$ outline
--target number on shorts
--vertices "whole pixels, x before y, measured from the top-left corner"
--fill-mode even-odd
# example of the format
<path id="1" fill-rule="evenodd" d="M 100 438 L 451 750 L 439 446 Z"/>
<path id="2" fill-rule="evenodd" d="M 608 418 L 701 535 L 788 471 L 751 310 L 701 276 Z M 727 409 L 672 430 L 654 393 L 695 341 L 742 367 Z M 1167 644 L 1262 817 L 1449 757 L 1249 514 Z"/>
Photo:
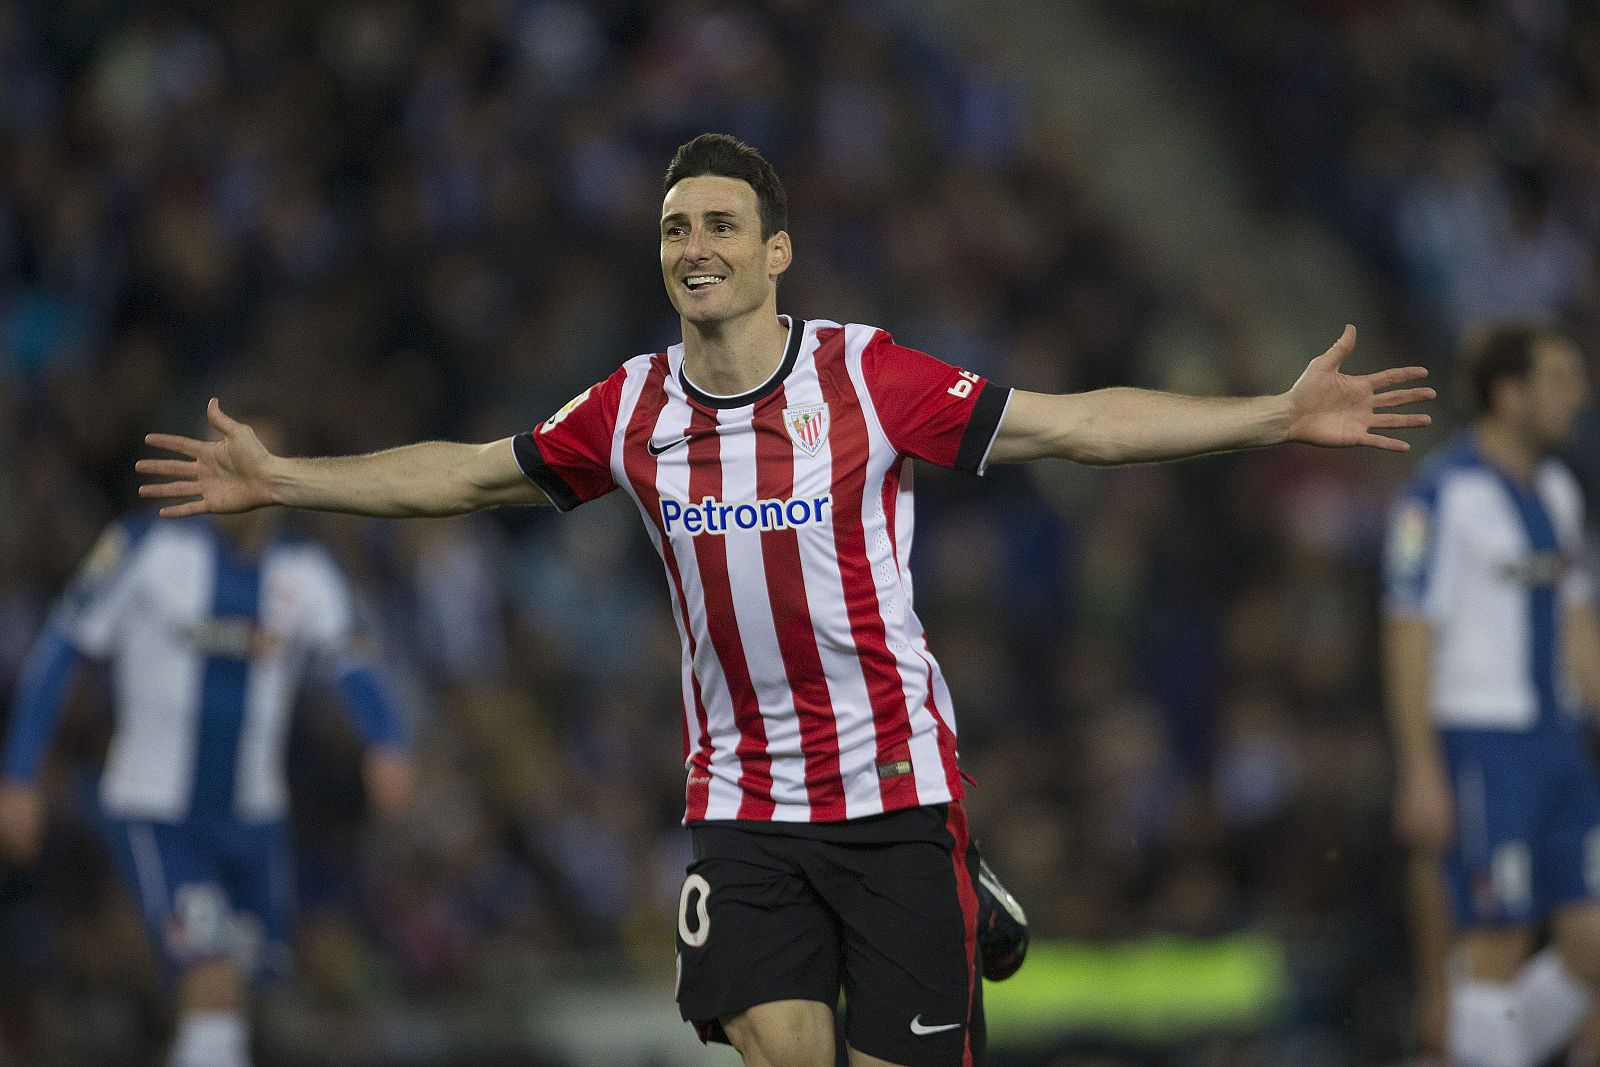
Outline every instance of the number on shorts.
<path id="1" fill-rule="evenodd" d="M 709 884 L 705 878 L 698 874 L 691 874 L 685 879 L 680 895 L 678 918 L 678 932 L 684 944 L 696 948 L 703 946 L 708 939 L 710 922 L 708 908 Z M 688 920 L 691 896 L 695 896 L 696 930 L 690 931 Z"/>
<path id="2" fill-rule="evenodd" d="M 1528 845 L 1521 841 L 1512 841 L 1501 845 L 1495 852 L 1491 861 L 1491 883 L 1496 897 L 1505 909 L 1515 914 L 1525 913 L 1532 905 L 1531 857 Z"/>
<path id="3" fill-rule="evenodd" d="M 231 952 L 233 912 L 227 895 L 220 886 L 210 883 L 187 883 L 175 889 L 173 908 L 175 922 L 168 928 L 167 935 L 174 943 L 175 955 L 207 955 Z"/>

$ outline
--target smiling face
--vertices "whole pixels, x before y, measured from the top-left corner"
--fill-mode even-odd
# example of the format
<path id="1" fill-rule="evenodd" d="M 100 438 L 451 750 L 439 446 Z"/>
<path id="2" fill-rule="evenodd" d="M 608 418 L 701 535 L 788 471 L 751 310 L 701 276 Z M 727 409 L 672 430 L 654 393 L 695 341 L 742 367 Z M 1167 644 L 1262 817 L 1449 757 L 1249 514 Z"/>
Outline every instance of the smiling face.
<path id="1" fill-rule="evenodd" d="M 782 230 L 763 240 L 758 200 L 754 189 L 745 181 L 711 174 L 681 179 L 668 191 L 662 205 L 660 263 L 670 301 L 686 323 L 709 327 L 760 311 L 775 315 L 776 278 L 788 268 L 791 258 L 789 238 Z"/>

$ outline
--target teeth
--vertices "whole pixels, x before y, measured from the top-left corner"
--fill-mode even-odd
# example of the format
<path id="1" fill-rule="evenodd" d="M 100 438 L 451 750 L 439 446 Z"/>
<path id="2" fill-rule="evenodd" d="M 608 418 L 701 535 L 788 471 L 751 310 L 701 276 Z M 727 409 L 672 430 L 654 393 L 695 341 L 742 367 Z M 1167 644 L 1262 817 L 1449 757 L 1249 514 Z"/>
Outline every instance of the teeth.
<path id="1" fill-rule="evenodd" d="M 707 276 L 691 276 L 685 280 L 686 284 L 690 286 L 716 284 L 724 279 L 720 276 Z"/>

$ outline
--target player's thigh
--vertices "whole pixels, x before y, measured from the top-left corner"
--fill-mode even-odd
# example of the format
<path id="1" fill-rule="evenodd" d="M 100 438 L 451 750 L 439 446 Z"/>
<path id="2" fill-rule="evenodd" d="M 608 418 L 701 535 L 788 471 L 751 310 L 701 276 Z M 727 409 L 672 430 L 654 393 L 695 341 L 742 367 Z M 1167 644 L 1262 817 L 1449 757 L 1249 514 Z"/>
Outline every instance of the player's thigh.
<path id="1" fill-rule="evenodd" d="M 1483 927 L 1460 931 L 1457 940 L 1461 965 L 1469 976 L 1488 982 L 1503 983 L 1511 981 L 1531 954 L 1535 943 L 1533 927 L 1518 925 L 1491 928 Z"/>
<path id="2" fill-rule="evenodd" d="M 136 901 L 164 973 L 169 980 L 176 980 L 192 963 L 225 954 L 228 905 L 222 873 L 215 859 L 187 825 L 111 818 L 103 824 L 107 844 L 126 888 Z"/>
<path id="3" fill-rule="evenodd" d="M 932 819 L 923 838 L 864 848 L 841 848 L 838 875 L 828 880 L 824 891 L 839 914 L 844 933 L 846 1040 L 853 1051 L 886 1063 L 954 1067 L 982 1054 L 985 1040 L 980 978 L 976 963 L 977 857 L 966 832 L 965 816 L 959 805 L 918 810 Z"/>
<path id="4" fill-rule="evenodd" d="M 1551 940 L 1568 968 L 1574 975 L 1592 984 L 1600 985 L 1600 901 L 1584 901 L 1569 904 L 1556 911 L 1551 924 Z"/>
<path id="5" fill-rule="evenodd" d="M 1541 896 L 1552 917 L 1552 934 L 1573 951 L 1561 950 L 1571 969 L 1592 981 L 1600 975 L 1600 885 L 1600 785 L 1591 764 L 1575 743 L 1561 754 L 1557 766 L 1562 772 L 1552 784 L 1546 829 L 1539 842 L 1534 869 Z"/>
<path id="6" fill-rule="evenodd" d="M 1548 912 L 1542 893 L 1536 892 L 1534 857 L 1542 835 L 1544 784 L 1530 768 L 1538 763 L 1538 750 L 1523 736 L 1493 731 L 1448 731 L 1441 732 L 1456 808 L 1456 836 L 1442 861 L 1457 930 L 1493 932 L 1536 923 Z"/>
<path id="7" fill-rule="evenodd" d="M 291 968 L 291 931 L 295 894 L 294 860 L 286 822 L 275 821 L 227 828 L 226 839 L 214 842 L 217 849 L 225 853 L 224 871 L 231 910 L 231 955 L 246 975 L 267 979 L 284 978 Z"/>
<path id="8" fill-rule="evenodd" d="M 705 1040 L 726 1040 L 725 1022 L 758 1007 L 786 1002 L 814 1002 L 828 1009 L 829 1049 L 832 1032 L 831 1008 L 837 1001 L 840 978 L 840 937 L 837 919 L 800 871 L 801 856 L 816 843 L 784 836 L 719 827 L 697 827 L 692 830 L 697 858 L 686 871 L 675 918 L 678 961 L 677 999 L 683 1019 L 694 1023 Z M 771 1014 L 764 1010 L 752 1017 L 758 1022 Z"/>
<path id="9" fill-rule="evenodd" d="M 227 957 L 217 957 L 192 963 L 183 970 L 177 981 L 176 996 L 179 1014 L 194 1014 L 212 1012 L 232 1012 L 241 1010 L 245 1003 L 246 976 L 234 960 Z"/>
<path id="10" fill-rule="evenodd" d="M 1551 930 L 1552 940 L 1566 967 L 1575 976 L 1592 985 L 1600 986 L 1600 902 L 1587 901 L 1568 905 L 1558 910 L 1553 918 Z"/>
<path id="11" fill-rule="evenodd" d="M 723 1018 L 721 1022 L 729 1042 L 740 1054 L 747 1067 L 835 1067 L 834 1009 L 831 1004 L 799 999 L 762 1003 Z"/>
<path id="12" fill-rule="evenodd" d="M 890 1061 L 875 1057 L 851 1047 L 848 1051 L 848 1059 L 849 1067 L 910 1067 L 910 1065 L 895 1064 Z"/>

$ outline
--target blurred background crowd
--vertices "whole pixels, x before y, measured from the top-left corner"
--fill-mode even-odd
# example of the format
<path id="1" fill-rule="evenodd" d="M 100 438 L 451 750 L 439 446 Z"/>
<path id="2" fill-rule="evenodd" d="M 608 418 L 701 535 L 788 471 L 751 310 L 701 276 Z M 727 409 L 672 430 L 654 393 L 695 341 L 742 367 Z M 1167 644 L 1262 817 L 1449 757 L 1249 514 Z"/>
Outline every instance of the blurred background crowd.
<path id="1" fill-rule="evenodd" d="M 1014 386 L 1057 392 L 1123 384 L 1241 393 L 1288 386 L 1251 352 L 1255 300 L 1223 273 L 1172 283 L 1126 223 L 1084 195 L 1096 158 L 1053 130 L 1004 33 L 892 0 L 467 0 L 423 2 L 15 0 L 0 6 L 0 692 L 10 694 L 30 639 L 103 525 L 135 503 L 132 464 L 146 430 L 195 431 L 207 395 L 268 397 L 299 453 L 359 452 L 431 437 L 484 441 L 528 428 L 628 357 L 677 337 L 652 251 L 662 172 L 674 146 L 706 129 L 743 136 L 772 159 L 789 188 L 796 264 L 781 286 L 783 311 L 888 327 L 900 341 Z M 919 471 L 918 606 L 954 690 L 976 832 L 1043 939 L 1109 945 L 1161 934 L 1200 940 L 1251 932 L 1280 947 L 1288 993 L 1259 1032 L 1123 1042 L 1067 1029 L 997 1062 L 1115 1065 L 1367 1064 L 1399 1057 L 1409 1041 L 1399 856 L 1389 836 L 1389 765 L 1375 672 L 1376 571 L 1387 501 L 1411 460 L 1288 449 L 1121 471 L 995 469 L 982 482 Z M 364 822 L 353 740 L 325 692 L 307 692 L 292 751 L 301 904 L 298 1026 L 326 1064 L 465 1063 L 466 1030 L 502 1028 L 526 991 L 558 985 L 585 968 L 671 990 L 673 911 L 685 862 L 676 639 L 655 559 L 619 493 L 572 515 L 509 513 L 411 523 L 292 517 L 331 545 L 360 588 L 415 734 L 422 790 L 416 811 L 391 825 Z M 1383 295 L 1381 333 L 1356 358 L 1428 363 L 1449 399 L 1451 353 L 1464 330 L 1502 314 L 1557 318 L 1600 357 L 1600 5 L 1588 0 L 1307 0 L 1226 4 L 1145 0 L 1104 6 L 1215 99 L 1231 122 L 1261 210 L 1307 219 L 1344 244 Z M 155 970 L 93 833 L 91 782 L 111 708 L 91 678 L 79 686 L 49 776 L 53 826 L 41 865 L 0 868 L 0 1064 L 148 1063 L 162 1026 Z M 1600 501 L 1600 432 L 1592 415 L 1572 458 Z"/>

